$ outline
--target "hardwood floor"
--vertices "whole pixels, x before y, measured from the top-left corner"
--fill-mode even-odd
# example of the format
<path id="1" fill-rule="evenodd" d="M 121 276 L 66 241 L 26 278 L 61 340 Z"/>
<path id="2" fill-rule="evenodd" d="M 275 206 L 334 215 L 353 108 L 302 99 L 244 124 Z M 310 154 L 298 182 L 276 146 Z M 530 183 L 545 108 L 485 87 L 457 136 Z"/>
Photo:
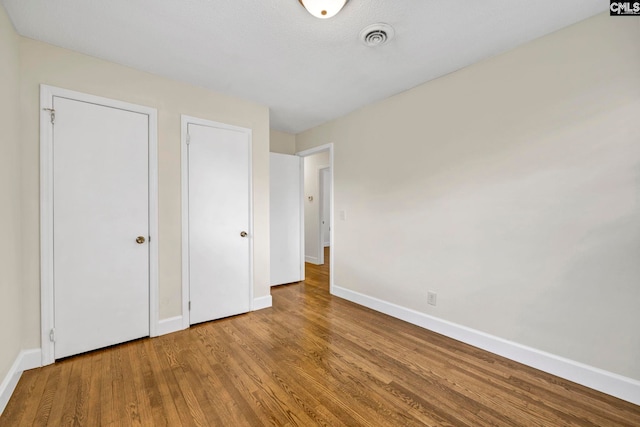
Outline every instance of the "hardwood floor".
<path id="1" fill-rule="evenodd" d="M 328 294 L 328 266 L 307 265 L 307 281 L 273 288 L 273 308 L 195 326 L 190 329 L 154 339 L 144 339 L 68 359 L 24 373 L 0 421 L 0 426 L 63 425 L 86 426 L 146 425 L 151 426 L 315 426 L 492 426 L 640 426 L 640 407 L 535 370 L 342 300 Z"/>

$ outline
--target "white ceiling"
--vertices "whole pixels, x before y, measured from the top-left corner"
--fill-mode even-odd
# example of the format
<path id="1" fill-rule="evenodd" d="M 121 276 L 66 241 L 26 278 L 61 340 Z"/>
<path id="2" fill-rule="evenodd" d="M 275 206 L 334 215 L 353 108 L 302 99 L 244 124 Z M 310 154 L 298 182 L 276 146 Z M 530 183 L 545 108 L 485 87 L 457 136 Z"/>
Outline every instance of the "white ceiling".
<path id="1" fill-rule="evenodd" d="M 339 14 L 331 19 L 320 20 L 307 13 L 296 0 L 1 0 L 17 30 L 21 35 L 163 76 L 258 102 L 271 108 L 271 128 L 297 133 L 350 112 L 358 108 L 513 48 L 521 44 L 607 10 L 607 0 L 350 0 Z M 378 48 L 364 47 L 357 38 L 364 26 L 384 21 L 395 27 L 396 39 Z"/>

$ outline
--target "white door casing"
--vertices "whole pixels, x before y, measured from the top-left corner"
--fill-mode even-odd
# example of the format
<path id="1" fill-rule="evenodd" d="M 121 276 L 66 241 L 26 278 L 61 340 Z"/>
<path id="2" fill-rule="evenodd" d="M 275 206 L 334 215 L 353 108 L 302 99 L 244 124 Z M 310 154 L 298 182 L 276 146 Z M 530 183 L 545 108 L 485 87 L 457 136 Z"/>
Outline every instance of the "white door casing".
<path id="1" fill-rule="evenodd" d="M 183 278 L 187 281 L 188 302 L 186 307 L 190 325 L 250 311 L 253 291 L 252 254 L 251 158 L 251 130 L 183 116 L 184 139 L 186 148 L 183 152 L 186 156 L 186 169 L 183 173 L 183 192 L 184 203 L 186 196 L 186 207 L 183 203 L 183 230 L 186 234 L 186 244 L 183 248 Z"/>
<path id="2" fill-rule="evenodd" d="M 271 286 L 295 282 L 303 280 L 304 259 L 302 255 L 301 223 L 304 213 L 301 209 L 302 193 L 301 169 L 303 160 L 298 156 L 275 153 L 270 153 L 270 282 Z"/>
<path id="3" fill-rule="evenodd" d="M 42 317 L 43 364 L 52 363 L 55 359 L 154 334 L 157 321 L 157 245 L 152 237 L 157 235 L 155 140 L 156 110 L 42 85 L 41 90 L 42 115 L 41 119 Z M 140 244 L 135 241 L 139 235 L 146 241 Z"/>

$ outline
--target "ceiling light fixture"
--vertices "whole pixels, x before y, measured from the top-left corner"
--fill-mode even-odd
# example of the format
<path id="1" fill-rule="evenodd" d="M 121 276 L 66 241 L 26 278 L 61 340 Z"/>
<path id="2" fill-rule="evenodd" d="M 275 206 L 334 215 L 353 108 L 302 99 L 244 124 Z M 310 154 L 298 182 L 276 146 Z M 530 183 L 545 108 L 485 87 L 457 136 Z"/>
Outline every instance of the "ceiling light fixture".
<path id="1" fill-rule="evenodd" d="M 318 18 L 325 19 L 330 18 L 336 15 L 344 6 L 348 0 L 299 0 L 300 4 L 312 15 Z"/>

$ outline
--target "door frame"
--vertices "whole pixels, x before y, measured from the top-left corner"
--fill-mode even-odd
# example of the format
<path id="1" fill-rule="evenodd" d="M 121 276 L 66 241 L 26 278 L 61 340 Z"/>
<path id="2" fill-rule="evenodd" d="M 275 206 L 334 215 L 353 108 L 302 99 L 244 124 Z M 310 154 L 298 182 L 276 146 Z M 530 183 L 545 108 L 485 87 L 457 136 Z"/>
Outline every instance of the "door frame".
<path id="1" fill-rule="evenodd" d="M 42 366 L 55 363 L 54 344 L 50 339 L 50 332 L 55 327 L 54 302 L 53 201 L 53 130 L 50 111 L 53 107 L 53 97 L 55 96 L 148 115 L 148 131 L 149 213 L 149 336 L 157 336 L 159 311 L 158 302 L 158 171 L 157 148 L 157 109 L 42 84 L 40 88 L 40 262 L 41 302 L 41 334 Z"/>
<path id="2" fill-rule="evenodd" d="M 329 172 L 331 181 L 330 184 L 329 210 L 330 216 L 330 223 L 335 225 L 334 218 L 334 190 L 335 186 L 334 179 L 334 148 L 333 143 L 329 143 L 320 146 L 297 152 L 296 155 L 302 157 L 307 157 L 325 151 L 329 152 Z M 330 230 L 330 242 L 331 246 L 330 255 L 330 266 L 329 277 L 330 293 L 333 294 L 334 286 L 334 268 L 335 250 L 336 246 L 335 242 L 334 231 L 335 227 L 333 225 Z M 304 267 L 305 259 L 305 245 L 304 236 L 305 232 L 304 211 L 304 206 L 305 200 L 304 195 L 301 199 L 301 267 L 303 272 L 305 271 Z M 304 191 L 304 161 L 301 170 L 301 183 L 302 191 Z M 321 249 L 319 255 L 324 261 L 324 251 L 322 245 L 322 239 L 319 239 Z M 321 223 L 319 229 L 321 234 Z"/>
<path id="3" fill-rule="evenodd" d="M 253 181 L 253 171 L 252 150 L 253 146 L 252 135 L 252 129 L 227 124 L 181 114 L 181 191 L 182 243 L 181 257 L 182 277 L 182 326 L 184 330 L 190 327 L 190 314 L 189 305 L 190 285 L 189 262 L 189 172 L 187 131 L 189 124 L 225 129 L 245 133 L 248 137 L 249 146 L 248 151 L 249 213 L 248 237 L 249 241 L 249 264 L 250 310 L 254 311 L 254 267 L 253 263 L 254 249 Z"/>

